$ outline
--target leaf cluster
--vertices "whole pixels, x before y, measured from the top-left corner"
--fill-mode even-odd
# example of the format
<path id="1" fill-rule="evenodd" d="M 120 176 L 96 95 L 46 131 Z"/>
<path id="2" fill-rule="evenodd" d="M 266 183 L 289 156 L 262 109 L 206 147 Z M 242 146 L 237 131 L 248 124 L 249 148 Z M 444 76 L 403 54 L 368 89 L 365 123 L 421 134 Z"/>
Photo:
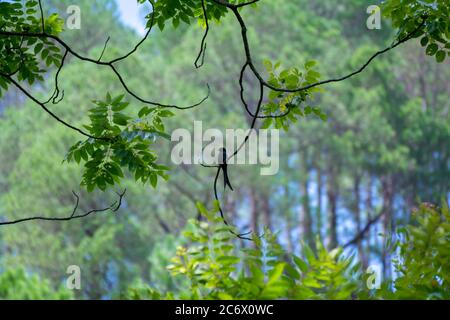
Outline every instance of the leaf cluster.
<path id="1" fill-rule="evenodd" d="M 48 67 L 53 65 L 59 67 L 62 59 L 60 48 L 47 38 L 43 37 L 25 37 L 0 35 L 0 55 L 3 57 L 0 60 L 0 72 L 7 75 L 16 74 L 19 81 L 26 81 L 31 85 L 36 81 L 44 81 L 43 75 L 46 71 L 38 58 Z M 50 35 L 57 35 L 62 31 L 63 21 L 59 18 L 57 14 L 53 14 L 48 17 L 42 22 L 38 5 L 38 1 L 28 1 L 24 4 L 19 0 L 15 0 L 11 2 L 0 2 L 0 31 L 6 32 L 27 33 L 34 33 L 39 34 L 44 32 Z M 7 91 L 9 82 L 5 77 L 0 77 L 0 98 L 2 95 L 2 90 Z"/>
<path id="2" fill-rule="evenodd" d="M 266 118 L 262 126 L 265 129 L 273 125 L 277 129 L 283 129 L 288 132 L 290 124 L 297 122 L 299 118 L 311 115 L 315 115 L 324 121 L 328 120 L 326 114 L 317 106 L 311 106 L 307 103 L 314 99 L 313 92 L 323 91 L 317 87 L 312 88 L 295 92 L 282 92 L 275 90 L 270 90 L 268 97 L 268 101 L 263 107 L 262 112 Z M 304 65 L 304 70 L 302 71 L 295 67 L 281 70 L 281 62 L 273 63 L 265 59 L 264 64 L 269 75 L 268 83 L 275 88 L 286 88 L 292 90 L 318 82 L 322 74 L 313 69 L 317 62 L 313 60 L 307 61 Z"/>
<path id="3" fill-rule="evenodd" d="M 138 118 L 134 119 L 124 113 L 130 103 L 123 101 L 124 95 L 113 97 L 108 93 L 104 101 L 94 101 L 96 107 L 89 111 L 90 124 L 85 126 L 93 137 L 83 141 L 79 141 L 69 149 L 66 159 L 69 162 L 75 161 L 77 163 L 84 162 L 84 170 L 82 184 L 91 192 L 96 187 L 104 191 L 108 185 L 114 186 L 125 176 L 121 168 L 127 168 L 133 175 L 136 181 L 144 183 L 150 182 L 151 186 L 156 187 L 159 177 L 168 179 L 166 172 L 170 168 L 157 164 L 157 156 L 152 148 L 152 146 L 158 137 L 169 139 L 168 135 L 164 132 L 165 128 L 162 119 L 174 116 L 172 112 L 159 108 L 143 107 L 138 114 Z"/>
<path id="4" fill-rule="evenodd" d="M 450 2 L 446 0 L 389 0 L 384 3 L 382 11 L 385 16 L 392 20 L 393 26 L 399 29 L 397 36 L 399 40 L 403 38 L 409 33 L 415 30 L 422 22 L 425 19 L 424 25 L 414 37 L 421 37 L 420 43 L 425 49 L 426 54 L 430 56 L 435 56 L 436 61 L 440 63 L 444 61 L 447 55 L 450 55 L 450 25 L 449 21 L 450 11 Z"/>

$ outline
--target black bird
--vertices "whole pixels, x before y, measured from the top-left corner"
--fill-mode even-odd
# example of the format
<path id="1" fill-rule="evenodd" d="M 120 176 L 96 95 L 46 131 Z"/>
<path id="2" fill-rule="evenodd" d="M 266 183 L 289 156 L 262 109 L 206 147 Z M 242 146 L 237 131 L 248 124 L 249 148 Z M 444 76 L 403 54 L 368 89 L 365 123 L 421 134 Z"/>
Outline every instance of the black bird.
<path id="1" fill-rule="evenodd" d="M 232 191 L 234 191 L 229 179 L 228 174 L 227 156 L 227 152 L 225 148 L 221 148 L 220 150 L 219 159 L 219 168 L 223 171 L 224 181 L 224 191 L 226 188 L 227 185 Z"/>

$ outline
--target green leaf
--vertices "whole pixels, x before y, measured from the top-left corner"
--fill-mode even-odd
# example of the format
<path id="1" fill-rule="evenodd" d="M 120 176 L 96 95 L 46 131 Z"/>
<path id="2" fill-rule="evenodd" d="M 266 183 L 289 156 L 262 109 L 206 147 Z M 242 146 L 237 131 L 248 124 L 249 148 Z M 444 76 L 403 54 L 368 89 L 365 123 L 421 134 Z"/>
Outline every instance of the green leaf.
<path id="1" fill-rule="evenodd" d="M 125 95 L 126 94 L 122 94 L 114 98 L 111 102 L 112 106 L 113 105 L 120 103 L 123 99 Z"/>
<path id="2" fill-rule="evenodd" d="M 173 26 L 175 29 L 179 26 L 180 22 L 180 20 L 177 16 L 177 18 L 173 18 L 172 21 Z"/>
<path id="3" fill-rule="evenodd" d="M 144 107 L 139 111 L 138 115 L 140 119 L 141 118 L 149 114 L 150 111 L 148 107 Z"/>
<path id="4" fill-rule="evenodd" d="M 420 40 L 420 44 L 424 47 L 428 44 L 429 40 L 430 39 L 426 36 L 425 36 Z"/>
<path id="5" fill-rule="evenodd" d="M 237 264 L 240 260 L 240 258 L 233 256 L 221 256 L 217 258 L 217 262 L 218 262 L 225 265 L 232 265 Z"/>
<path id="6" fill-rule="evenodd" d="M 446 55 L 446 52 L 442 50 L 441 50 L 436 53 L 436 60 L 438 63 L 442 63 L 445 59 Z"/>
<path id="7" fill-rule="evenodd" d="M 129 106 L 129 103 L 127 102 L 121 102 L 123 103 L 118 103 L 114 105 L 113 104 L 112 110 L 116 112 L 121 111 L 123 111 L 125 109 Z"/>
<path id="8" fill-rule="evenodd" d="M 272 125 L 273 119 L 271 118 L 266 118 L 263 123 L 261 127 L 261 129 L 267 129 Z"/>
<path id="9" fill-rule="evenodd" d="M 263 62 L 264 65 L 267 71 L 269 72 L 273 69 L 272 62 L 270 60 L 266 59 Z"/>
<path id="10" fill-rule="evenodd" d="M 172 117 L 176 115 L 172 112 L 168 110 L 163 110 L 161 111 L 157 114 L 161 117 Z"/>
<path id="11" fill-rule="evenodd" d="M 269 276 L 267 284 L 269 286 L 273 284 L 277 281 L 279 280 L 283 273 L 285 267 L 285 263 L 277 263 L 273 269 L 269 272 Z"/>
<path id="12" fill-rule="evenodd" d="M 305 243 L 304 245 L 303 243 L 303 251 L 305 255 L 305 256 L 309 263 L 311 263 L 315 261 L 315 257 L 314 253 L 310 247 L 310 246 Z"/>
<path id="13" fill-rule="evenodd" d="M 34 53 L 37 54 L 43 49 L 43 43 L 38 43 L 34 48 Z"/>
<path id="14" fill-rule="evenodd" d="M 119 113 L 115 113 L 113 116 L 113 122 L 116 124 L 124 126 L 127 125 L 128 121 L 130 118 L 127 116 L 123 114 Z"/>
<path id="15" fill-rule="evenodd" d="M 313 60 L 309 61 L 305 63 L 305 68 L 308 69 L 312 68 L 313 67 L 317 64 L 317 61 Z"/>
<path id="16" fill-rule="evenodd" d="M 434 43 L 433 43 L 429 45 L 428 46 L 426 49 L 426 54 L 432 56 L 436 53 L 438 49 L 438 45 Z"/>
<path id="17" fill-rule="evenodd" d="M 158 175 L 152 172 L 149 177 L 150 177 L 150 182 L 153 188 L 156 188 L 158 179 L 157 176 Z"/>
<path id="18" fill-rule="evenodd" d="M 308 265 L 300 258 L 294 255 L 293 258 L 294 262 L 299 268 L 303 273 L 307 272 L 308 268 Z"/>

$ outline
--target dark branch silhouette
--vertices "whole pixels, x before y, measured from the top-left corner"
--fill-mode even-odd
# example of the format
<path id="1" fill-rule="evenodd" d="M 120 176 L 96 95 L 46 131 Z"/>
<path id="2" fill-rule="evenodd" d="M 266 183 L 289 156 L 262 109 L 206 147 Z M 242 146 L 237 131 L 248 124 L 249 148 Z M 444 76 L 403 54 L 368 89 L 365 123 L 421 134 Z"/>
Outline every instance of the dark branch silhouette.
<path id="1" fill-rule="evenodd" d="M 95 139 L 106 140 L 110 140 L 110 138 L 102 137 L 96 137 L 90 134 L 79 128 L 72 125 L 61 118 L 54 113 L 49 109 L 46 107 L 46 103 L 40 101 L 29 93 L 29 92 L 10 76 L 6 74 L 0 72 L 0 76 L 4 77 L 6 79 L 13 84 L 23 93 L 30 99 L 38 105 L 47 113 L 57 121 L 69 128 L 87 137 Z"/>
<path id="2" fill-rule="evenodd" d="M 226 225 L 230 226 L 221 207 L 217 187 L 219 176 L 227 162 L 237 155 L 242 148 L 248 142 L 251 132 L 256 127 L 257 119 L 272 118 L 283 118 L 291 112 L 292 107 L 288 106 L 287 110 L 280 114 L 260 115 L 264 97 L 264 88 L 284 93 L 296 93 L 327 84 L 344 81 L 363 72 L 376 58 L 413 38 L 425 25 L 426 17 L 422 18 L 421 24 L 410 33 L 390 46 L 375 53 L 358 69 L 344 76 L 321 81 L 297 88 L 292 89 L 276 87 L 268 83 L 261 75 L 254 64 L 247 33 L 247 26 L 239 10 L 249 5 L 256 4 L 260 0 L 254 0 L 238 4 L 232 4 L 226 0 L 212 0 L 216 5 L 224 6 L 234 14 L 235 18 L 239 24 L 245 56 L 245 62 L 239 75 L 240 97 L 243 106 L 252 119 L 249 132 L 244 141 L 229 157 L 225 157 L 223 165 L 215 166 L 201 165 L 205 167 L 212 167 L 217 169 L 213 187 L 215 198 L 218 202 L 221 216 Z M 51 97 L 42 103 L 13 79 L 14 74 L 5 74 L 0 72 L 0 76 L 12 83 L 22 92 L 56 120 L 69 128 L 76 131 L 85 136 L 96 139 L 111 139 L 109 138 L 95 137 L 72 125 L 60 118 L 47 108 L 46 104 L 51 101 L 55 104 L 61 101 L 64 96 L 64 91 L 60 92 L 58 79 L 68 53 L 82 61 L 110 68 L 126 92 L 142 103 L 165 108 L 172 108 L 184 110 L 194 108 L 198 106 L 208 99 L 210 92 L 210 88 L 207 84 L 208 94 L 203 99 L 196 103 L 185 107 L 181 107 L 176 105 L 164 104 L 143 98 L 136 94 L 126 83 L 123 77 L 117 69 L 116 64 L 134 54 L 148 37 L 154 25 L 154 15 L 152 15 L 147 32 L 134 48 L 124 55 L 109 61 L 102 61 L 109 39 L 105 43 L 100 57 L 96 60 L 82 55 L 73 50 L 70 46 L 57 36 L 45 32 L 45 24 L 41 1 L 39 0 L 39 5 L 41 17 L 42 32 L 38 33 L 0 31 L 0 36 L 21 37 L 23 43 L 23 38 L 44 38 L 53 40 L 66 50 L 55 76 L 55 89 Z M 245 93 L 243 81 L 244 75 L 249 68 L 258 81 L 260 96 L 253 113 L 245 98 Z M 201 0 L 202 10 L 205 21 L 206 28 L 200 44 L 200 48 L 194 64 L 195 68 L 200 68 L 204 63 L 206 51 L 206 41 L 210 28 L 205 0 Z M 374 223 L 378 221 L 382 214 L 374 218 L 357 234 L 355 238 L 343 246 L 346 247 L 355 243 L 361 239 Z M 43 218 L 39 217 L 17 220 L 21 222 L 32 220 L 60 220 L 64 221 L 86 216 L 94 212 L 100 212 L 95 210 L 84 215 L 75 216 L 75 212 L 78 205 L 78 197 L 76 194 L 77 202 L 73 215 L 68 218 Z M 237 234 L 231 228 L 230 231 L 241 239 L 252 240 L 244 235 L 250 234 Z M 231 184 L 225 174 L 225 184 Z M 11 224 L 19 222 L 1 223 L 4 224 Z M 100 211 L 110 210 L 109 208 Z"/>
<path id="3" fill-rule="evenodd" d="M 183 107 L 171 104 L 165 104 L 149 100 L 141 97 L 130 89 L 126 84 L 123 77 L 117 69 L 115 64 L 127 58 L 137 51 L 139 47 L 143 44 L 148 37 L 153 27 L 153 14 L 149 28 L 141 41 L 130 51 L 124 55 L 106 62 L 100 61 L 101 59 L 96 60 L 82 55 L 73 50 L 67 43 L 57 36 L 45 32 L 45 28 L 41 33 L 31 32 L 16 32 L 0 30 L 0 35 L 12 37 L 35 38 L 44 38 L 53 40 L 65 49 L 69 53 L 80 60 L 97 65 L 109 67 L 116 76 L 126 92 L 142 103 L 164 108 L 172 108 L 182 110 L 191 109 L 200 105 L 209 98 L 210 90 L 209 86 L 207 84 L 208 90 L 207 95 L 197 103 Z M 40 20 L 44 21 L 43 15 Z"/>
<path id="4" fill-rule="evenodd" d="M 75 205 L 71 215 L 67 217 L 49 217 L 37 216 L 25 218 L 9 221 L 4 222 L 0 222 L 0 226 L 13 225 L 25 222 L 38 220 L 41 221 L 45 221 L 62 222 L 67 221 L 84 218 L 91 215 L 108 211 L 116 212 L 121 208 L 123 198 L 126 192 L 126 188 L 123 192 L 117 194 L 119 199 L 114 202 L 109 206 L 101 209 L 93 209 L 89 211 L 79 214 L 77 214 L 78 209 L 79 205 L 79 197 L 74 191 L 73 194 L 76 199 Z"/>
<path id="5" fill-rule="evenodd" d="M 361 240 L 363 239 L 366 234 L 375 223 L 377 223 L 380 218 L 384 215 L 384 211 L 382 211 L 382 212 L 370 220 L 369 221 L 365 226 L 364 228 L 360 230 L 356 236 L 352 239 L 344 244 L 343 247 L 346 248 L 352 245 L 356 244 Z"/>
<path id="6" fill-rule="evenodd" d="M 254 65 L 247 34 L 247 26 L 242 16 L 239 11 L 240 8 L 256 3 L 258 0 L 248 2 L 236 5 L 232 4 L 225 0 L 212 0 L 219 5 L 225 6 L 232 11 L 240 26 L 242 41 L 245 53 L 246 60 L 241 70 L 239 80 L 241 101 L 246 111 L 253 118 L 249 132 L 244 141 L 228 159 L 228 161 L 238 154 L 241 149 L 247 142 L 251 133 L 251 129 L 255 128 L 257 119 L 268 118 L 281 118 L 287 116 L 292 110 L 290 106 L 284 113 L 277 115 L 272 115 L 260 116 L 260 112 L 264 95 L 264 87 L 278 92 L 289 93 L 294 93 L 307 90 L 312 88 L 330 83 L 339 82 L 346 80 L 364 71 L 371 63 L 374 59 L 406 42 L 415 36 L 423 27 L 426 21 L 426 17 L 423 17 L 421 24 L 410 33 L 390 46 L 373 54 L 360 68 L 344 76 L 321 81 L 302 87 L 294 89 L 280 88 L 269 84 L 261 75 Z M 259 83 L 260 91 L 260 98 L 256 106 L 256 112 L 252 113 L 245 99 L 243 80 L 247 68 L 249 68 L 257 79 Z M 228 225 L 221 207 L 217 192 L 217 182 L 222 167 L 218 165 L 214 185 L 215 200 L 219 201 L 219 208 L 223 221 Z M 365 231 L 358 236 L 363 237 L 373 223 L 375 223 L 380 217 L 376 217 L 376 221 L 372 221 L 361 231 Z M 359 241 L 357 239 L 353 241 Z"/>
<path id="7" fill-rule="evenodd" d="M 194 65 L 197 69 L 203 66 L 206 52 L 206 39 L 208 35 L 209 31 L 209 24 L 207 12 L 205 2 L 205 0 L 201 0 L 202 2 L 202 9 L 205 21 L 205 32 L 202 38 L 198 55 L 194 63 Z"/>

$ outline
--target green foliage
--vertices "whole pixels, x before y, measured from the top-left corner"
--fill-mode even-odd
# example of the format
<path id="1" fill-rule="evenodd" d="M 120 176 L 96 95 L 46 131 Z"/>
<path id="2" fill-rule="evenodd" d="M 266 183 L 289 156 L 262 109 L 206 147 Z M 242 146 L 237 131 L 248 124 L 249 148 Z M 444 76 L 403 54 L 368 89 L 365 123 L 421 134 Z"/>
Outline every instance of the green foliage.
<path id="1" fill-rule="evenodd" d="M 136 181 L 150 182 L 153 187 L 157 186 L 158 176 L 167 178 L 165 172 L 168 168 L 156 164 L 156 156 L 149 148 L 155 136 L 164 134 L 164 125 L 160 118 L 173 115 L 168 111 L 150 108 L 142 109 L 136 122 L 132 122 L 131 118 L 120 112 L 127 107 L 128 103 L 121 103 L 122 96 L 116 102 L 108 94 L 106 102 L 96 102 L 98 106 L 90 111 L 91 125 L 87 127 L 91 135 L 97 138 L 79 142 L 70 149 L 67 157 L 67 161 L 86 162 L 82 183 L 90 192 L 97 187 L 102 190 L 119 182 L 123 175 L 122 168 L 127 167 L 133 174 Z M 399 39 L 416 28 L 425 16 L 427 20 L 423 32 L 422 45 L 427 45 L 426 54 L 435 55 L 438 62 L 444 61 L 448 47 L 447 39 L 449 32 L 448 20 L 449 4 L 443 0 L 434 2 L 391 0 L 385 3 L 384 8 L 385 15 L 393 20 L 393 25 L 399 29 Z M 0 50 L 4 59 L 0 59 L 0 71 L 6 75 L 17 74 L 17 79 L 32 84 L 37 80 L 41 81 L 46 70 L 42 69 L 39 59 L 48 66 L 60 66 L 62 58 L 59 47 L 55 45 L 52 38 L 35 36 L 19 37 L 21 36 L 0 36 Z M 44 18 L 36 0 L 29 0 L 24 3 L 17 0 L 12 2 L 1 2 L 0 27 L 1 31 L 21 33 L 44 34 L 55 36 L 61 32 L 63 23 L 56 13 Z M 292 93 L 284 93 L 273 90 L 269 93 L 269 101 L 262 109 L 265 120 L 262 127 L 267 128 L 273 125 L 278 129 L 288 130 L 291 123 L 296 123 L 299 117 L 313 114 L 325 121 L 328 116 L 318 107 L 307 104 L 313 97 L 312 93 L 321 89 L 316 87 Z M 181 21 L 190 24 L 192 20 L 199 20 L 200 24 L 205 25 L 203 3 L 209 19 L 219 22 L 229 11 L 226 7 L 211 0 L 190 0 L 186 1 L 174 0 L 149 0 L 153 8 L 152 12 L 147 16 L 148 23 L 154 20 L 162 31 L 167 21 L 171 20 L 174 27 L 178 27 Z M 274 87 L 293 89 L 318 82 L 321 75 L 313 68 L 317 62 L 312 60 L 305 63 L 303 72 L 296 67 L 279 71 L 280 63 L 273 64 L 269 61 L 265 62 L 269 77 L 267 81 Z M 8 79 L 0 76 L 0 94 L 9 87 Z M 151 124 L 139 118 L 149 116 L 153 118 Z M 230 1 L 233 4 L 245 3 L 245 0 Z M 146 0 L 137 0 L 142 4 Z"/>
<path id="2" fill-rule="evenodd" d="M 204 218 L 200 221 L 191 219 L 189 228 L 183 234 L 188 239 L 189 247 L 181 246 L 177 248 L 175 257 L 171 259 L 171 264 L 167 267 L 173 276 L 182 276 L 190 282 L 190 288 L 186 292 L 182 292 L 179 296 L 175 293 L 161 293 L 150 288 L 130 289 L 128 297 L 135 299 L 170 299 L 174 298 L 189 299 L 314 299 L 350 299 L 357 288 L 355 280 L 358 274 L 353 272 L 352 259 L 344 258 L 340 248 L 329 252 L 318 242 L 318 252 L 314 253 L 308 245 L 303 245 L 304 253 L 303 258 L 288 254 L 284 248 L 278 243 L 276 235 L 267 230 L 262 238 L 253 237 L 253 247 L 243 248 L 239 252 L 233 244 L 235 236 L 228 227 L 224 226 L 217 210 L 207 211 L 202 205 L 198 205 L 199 210 Z"/>
<path id="3" fill-rule="evenodd" d="M 359 77 L 328 90 L 312 103 L 304 101 L 298 109 L 303 112 L 308 104 L 321 106 L 330 118 L 329 124 L 313 118 L 292 125 L 282 145 L 283 166 L 278 176 L 261 178 L 251 174 L 252 168 L 235 166 L 231 174 L 235 185 L 248 186 L 255 194 L 255 199 L 270 195 L 270 219 L 275 227 L 287 225 L 295 239 L 298 233 L 298 196 L 308 195 L 297 191 L 299 178 L 311 181 L 318 172 L 324 181 L 330 181 L 332 170 L 338 170 L 339 212 L 349 211 L 347 205 L 354 195 L 349 185 L 354 173 L 363 173 L 362 189 L 370 176 L 376 186 L 387 174 L 395 177 L 395 203 L 417 198 L 433 200 L 448 192 L 449 127 L 448 96 L 446 89 L 447 70 L 434 66 L 430 58 L 421 60 L 419 48 L 412 42 L 377 61 Z M 170 272 L 160 277 L 161 267 L 168 260 L 159 258 L 172 250 L 172 246 L 155 248 L 168 233 L 176 234 L 195 213 L 192 199 L 202 199 L 211 193 L 210 183 L 199 183 L 186 176 L 185 170 L 174 170 L 171 174 L 172 184 L 160 184 L 156 193 L 137 183 L 131 175 L 120 179 L 123 186 L 128 188 L 127 202 L 118 215 L 103 215 L 65 224 L 33 223 L 2 229 L 2 266 L 7 269 L 22 265 L 47 276 L 55 288 L 60 282 L 68 262 L 83 266 L 83 290 L 76 295 L 85 298 L 103 298 L 115 294 L 137 277 L 161 292 L 173 291 L 176 297 L 180 279 L 182 291 L 188 279 L 179 275 L 172 285 Z M 208 61 L 201 73 L 192 73 L 192 62 L 200 40 L 200 28 L 180 26 L 177 31 L 166 29 L 163 34 L 153 33 L 149 43 L 120 65 L 131 88 L 155 97 L 170 97 L 179 101 L 196 100 L 202 93 L 203 84 L 208 81 L 213 89 L 208 104 L 170 120 L 171 127 L 186 127 L 192 119 L 202 119 L 212 127 L 227 128 L 247 125 L 231 74 L 240 68 L 234 64 L 242 58 L 242 44 L 232 15 L 222 16 L 220 28 L 212 27 L 208 42 Z M 12 89 L 0 102 L 0 133 L 0 214 L 4 220 L 36 215 L 65 216 L 73 209 L 73 196 L 70 192 L 79 182 L 83 170 L 75 164 L 60 166 L 61 157 L 76 138 L 72 132 L 52 122 L 31 102 L 25 103 Z M 261 54 L 280 59 L 284 65 L 295 66 L 299 61 L 320 60 L 323 78 L 343 74 L 358 67 L 374 52 L 391 40 L 388 27 L 375 34 L 360 31 L 365 25 L 360 20 L 367 5 L 358 0 L 345 2 L 337 11 L 335 1 L 280 0 L 263 2 L 256 15 L 250 10 L 244 12 L 256 65 Z M 140 39 L 116 20 L 115 0 L 78 0 L 83 16 L 82 33 L 70 30 L 62 35 L 64 40 L 85 56 L 100 57 L 106 36 L 111 36 L 103 61 L 128 51 Z M 71 123 L 84 124 L 88 113 L 86 101 L 120 89 L 115 77 L 89 64 L 69 58 L 60 79 L 66 93 L 64 103 L 50 107 Z M 81 210 L 102 207 L 115 200 L 106 193 L 81 191 Z M 13 63 L 20 68 L 19 50 L 9 53 L 1 48 L 0 71 L 10 71 L 2 67 Z M 311 211 L 318 214 L 313 220 L 314 233 L 325 233 L 324 213 L 311 202 Z M 44 10 L 64 12 L 71 0 L 43 0 Z M 363 251 L 370 255 L 371 262 L 378 259 L 380 241 L 371 238 Z M 238 189 L 232 203 L 246 210 L 246 190 Z M 52 90 L 52 77 L 46 77 L 46 82 L 30 88 L 39 95 L 46 89 Z M 189 173 L 205 182 L 211 173 L 191 166 Z M 372 190 L 379 201 L 384 191 L 370 185 L 362 193 Z M 402 223 L 407 217 L 395 207 L 395 223 Z M 44 45 L 35 57 L 40 70 L 46 65 L 41 55 Z M 304 155 L 310 171 L 298 170 L 303 162 L 294 160 Z M 34 71 L 27 57 L 24 61 L 35 78 L 45 75 Z M 40 33 L 40 22 L 36 11 L 33 29 Z M 0 19 L 5 19 L 5 1 L 1 1 Z M 160 217 L 169 227 L 168 232 L 154 219 Z M 338 215 L 339 221 L 348 222 L 350 214 Z M 247 223 L 247 217 L 238 214 L 238 223 Z M 151 151 L 162 156 L 158 145 L 154 144 Z M 272 114 L 280 114 L 278 99 L 274 99 L 277 107 Z M 0 35 L 0 43 L 6 43 L 11 39 Z M 391 292 L 392 284 L 386 287 L 384 298 Z M 0 76 L 1 91 L 7 85 Z M 197 10 L 197 18 L 203 23 L 201 11 Z M 30 45 L 28 52 L 34 56 L 34 45 Z M 241 258 L 244 254 L 238 251 L 232 254 Z M 157 285 L 158 279 L 170 285 Z"/>
<path id="4" fill-rule="evenodd" d="M 189 25 L 193 21 L 198 20 L 199 24 L 205 26 L 204 14 L 201 0 L 147 0 L 153 5 L 153 12 L 149 14 L 146 18 L 148 20 L 147 27 L 150 27 L 152 18 L 162 32 L 167 22 L 171 20 L 174 28 L 177 28 L 180 24 L 182 22 Z M 205 0 L 205 5 L 208 19 L 214 21 L 219 22 L 227 13 L 227 9 L 224 5 L 219 5 L 211 0 Z M 228 2 L 235 4 L 244 3 L 247 0 L 236 0 Z M 138 3 L 143 3 L 148 2 L 145 0 L 138 0 Z"/>
<path id="5" fill-rule="evenodd" d="M 167 21 L 171 20 L 174 28 L 178 28 L 180 21 L 190 25 L 193 20 L 197 20 L 203 25 L 204 15 L 201 2 L 200 0 L 175 1 L 171 0 L 158 0 L 156 1 L 150 1 L 153 5 L 154 11 L 147 16 L 148 22 L 147 26 L 149 28 L 152 17 L 162 32 Z M 205 5 L 208 13 L 208 18 L 212 18 L 218 22 L 226 13 L 226 8 L 215 4 L 211 1 L 206 1 Z M 147 2 L 144 0 L 137 0 L 141 3 Z"/>
<path id="6" fill-rule="evenodd" d="M 46 72 L 39 63 L 39 57 L 49 67 L 52 65 L 59 66 L 62 58 L 59 47 L 47 38 L 33 37 L 8 36 L 0 35 L 0 55 L 3 57 L 0 60 L 0 72 L 7 74 L 17 73 L 17 79 L 20 81 L 27 81 L 31 86 L 36 80 L 43 81 L 43 74 Z M 38 5 L 38 1 L 26 1 L 24 5 L 21 0 L 15 0 L 11 2 L 0 2 L 0 31 L 14 32 L 19 33 L 25 32 L 32 33 L 42 33 L 43 31 L 51 35 L 58 35 L 62 30 L 63 22 L 55 13 L 44 20 L 44 30 L 42 27 Z M 0 98 L 2 95 L 2 90 L 7 91 L 9 82 L 6 78 L 0 77 Z"/>
<path id="7" fill-rule="evenodd" d="M 405 299 L 450 299 L 450 213 L 446 204 L 443 208 L 437 208 L 433 205 L 429 204 L 423 204 L 420 208 L 413 213 L 417 225 L 410 225 L 405 228 L 399 228 L 398 233 L 399 240 L 393 246 L 393 251 L 398 253 L 394 263 L 395 269 L 398 275 L 393 284 L 395 291 L 391 293 L 386 294 L 386 298 Z"/>
<path id="8" fill-rule="evenodd" d="M 162 119 L 173 116 L 172 112 L 158 108 L 143 107 L 139 112 L 139 117 L 135 120 L 121 112 L 128 107 L 129 103 L 123 101 L 124 94 L 113 98 L 108 92 L 105 101 L 95 101 L 96 107 L 89 111 L 91 124 L 86 127 L 94 138 L 90 138 L 84 141 L 80 141 L 71 147 L 65 159 L 69 162 L 74 161 L 78 163 L 84 162 L 85 170 L 83 176 L 82 185 L 86 186 L 88 191 L 93 191 L 95 187 L 105 190 L 108 185 L 114 186 L 124 175 L 121 167 L 127 167 L 133 174 L 136 181 L 150 182 L 153 187 L 157 186 L 158 176 L 168 180 L 166 172 L 169 168 L 156 163 L 158 157 L 150 148 L 158 137 L 169 138 L 164 132 L 165 128 Z"/>
<path id="9" fill-rule="evenodd" d="M 314 87 L 309 89 L 291 93 L 280 92 L 275 90 L 270 90 L 268 97 L 269 99 L 268 103 L 263 106 L 263 113 L 266 118 L 263 124 L 262 128 L 269 128 L 273 123 L 276 129 L 283 129 L 287 132 L 290 124 L 298 121 L 298 117 L 304 117 L 311 114 L 315 115 L 326 122 L 327 117 L 320 108 L 303 104 L 314 99 L 313 92 L 322 91 L 319 87 Z M 269 75 L 268 83 L 276 88 L 281 88 L 294 89 L 307 86 L 318 82 L 321 75 L 313 68 L 317 63 L 313 60 L 309 61 L 304 64 L 304 71 L 302 72 L 297 68 L 293 68 L 280 70 L 281 63 L 279 62 L 274 65 L 268 60 L 264 60 L 264 64 Z"/>
<path id="10" fill-rule="evenodd" d="M 58 290 L 54 290 L 50 285 L 48 280 L 44 279 L 41 279 L 36 275 L 29 276 L 23 269 L 11 269 L 0 274 L 0 299 L 9 300 L 39 300 L 43 299 L 48 300 L 66 300 L 72 298 L 72 292 L 66 289 L 61 286 Z"/>
<path id="11" fill-rule="evenodd" d="M 188 247 L 181 246 L 177 248 L 176 255 L 167 268 L 173 276 L 181 276 L 190 282 L 190 288 L 179 295 L 173 292 L 162 293 L 150 288 L 129 289 L 128 298 L 137 299 L 250 299 L 358 299 L 448 299 L 450 291 L 449 284 L 450 215 L 447 207 L 439 210 L 424 204 L 415 214 L 417 225 L 410 225 L 397 231 L 403 236 L 393 247 L 398 252 L 394 265 L 398 276 L 393 280 L 387 279 L 380 290 L 371 291 L 365 286 L 367 275 L 363 274 L 360 264 L 355 262 L 353 257 L 345 257 L 341 247 L 328 251 L 317 238 L 315 252 L 308 245 L 303 244 L 303 256 L 299 257 L 288 253 L 277 241 L 277 237 L 267 230 L 263 237 L 253 237 L 253 247 L 237 249 L 231 244 L 234 236 L 223 223 L 216 210 L 209 212 L 200 204 L 199 209 L 206 221 L 191 220 L 189 229 L 184 234 L 189 243 Z"/>
<path id="12" fill-rule="evenodd" d="M 401 39 L 414 30 L 422 23 L 423 19 L 426 19 L 424 26 L 417 35 L 417 37 L 422 37 L 420 41 L 421 45 L 426 48 L 426 55 L 435 56 L 437 62 L 443 62 L 448 53 L 450 55 L 450 26 L 449 22 L 450 8 L 450 3 L 446 0 L 390 0 L 385 2 L 382 10 L 384 15 L 392 20 L 393 26 L 399 29 L 398 34 L 398 39 Z"/>

